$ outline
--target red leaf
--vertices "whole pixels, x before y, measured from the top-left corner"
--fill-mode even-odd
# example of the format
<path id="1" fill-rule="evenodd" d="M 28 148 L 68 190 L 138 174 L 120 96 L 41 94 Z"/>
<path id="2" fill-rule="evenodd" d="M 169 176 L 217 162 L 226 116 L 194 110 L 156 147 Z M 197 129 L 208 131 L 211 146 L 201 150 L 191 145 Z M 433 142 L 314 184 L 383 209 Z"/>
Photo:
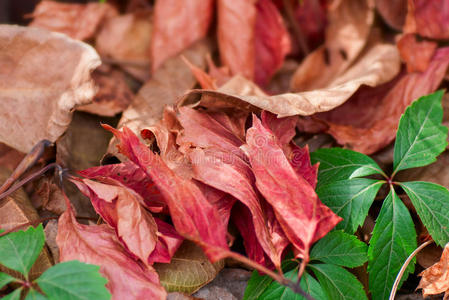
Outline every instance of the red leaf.
<path id="1" fill-rule="evenodd" d="M 286 235 L 298 251 L 298 255 L 307 261 L 310 245 L 328 232 L 342 220 L 320 201 L 313 188 L 303 177 L 297 174 L 279 146 L 272 132 L 262 126 L 261 121 L 253 115 L 253 125 L 247 132 L 247 143 L 244 147 L 249 157 L 253 171 L 256 177 L 256 185 L 268 202 L 272 205 L 277 218 Z"/>
<path id="2" fill-rule="evenodd" d="M 308 44 L 310 49 L 313 49 L 318 46 L 323 42 L 325 35 L 325 30 L 327 22 L 325 5 L 327 1 L 319 0 L 305 0 L 300 2 L 295 11 L 295 16 L 299 24 L 302 33 L 307 39 Z"/>
<path id="3" fill-rule="evenodd" d="M 61 261 L 79 260 L 86 263 L 95 264 L 100 266 L 100 271 L 108 280 L 106 287 L 110 290 L 113 296 L 112 299 L 166 299 L 166 293 L 164 289 L 160 284 L 158 276 L 155 270 L 151 267 L 139 265 L 138 263 L 128 256 L 116 237 L 114 230 L 105 225 L 100 225 L 88 226 L 77 223 L 73 211 L 67 198 L 67 211 L 62 214 L 59 220 L 58 226 L 57 243 L 59 248 Z"/>
<path id="4" fill-rule="evenodd" d="M 182 243 L 183 239 L 170 224 L 166 223 L 158 218 L 154 218 L 158 228 L 158 232 L 156 233 L 158 237 L 158 241 L 154 250 L 148 258 L 148 264 L 159 263 L 170 263 L 171 259 L 175 253 Z"/>
<path id="5" fill-rule="evenodd" d="M 168 206 L 176 230 L 183 236 L 199 244 L 203 249 L 211 261 L 216 261 L 227 255 L 228 248 L 226 242 L 227 224 L 224 225 L 217 210 L 206 198 L 198 187 L 192 181 L 180 177 L 173 172 L 162 160 L 159 156 L 155 154 L 144 145 L 139 140 L 127 127 L 123 127 L 123 132 L 118 131 L 107 125 L 102 125 L 113 133 L 119 141 L 118 147 L 121 153 L 125 155 L 132 161 L 138 165 L 153 181 L 161 192 Z"/>
<path id="6" fill-rule="evenodd" d="M 401 37 L 397 44 L 401 58 L 404 60 L 407 66 L 407 72 L 413 72 L 417 71 L 422 72 L 426 71 L 434 53 L 438 45 L 435 42 L 423 41 L 418 42 L 414 34 L 406 34 Z"/>
<path id="7" fill-rule="evenodd" d="M 404 28 L 404 33 L 417 33 L 422 36 L 434 39 L 449 39 L 449 2 L 446 0 L 434 0 L 430 1 L 426 0 L 408 0 L 408 11 Z"/>
<path id="8" fill-rule="evenodd" d="M 187 1 L 169 0 L 157 0 L 155 4 L 154 13 L 154 24 L 151 48 L 152 66 L 153 71 L 159 68 L 162 63 L 167 59 L 177 54 L 195 42 L 206 36 L 210 24 L 212 20 L 214 3 L 214 0 L 191 0 Z"/>
<path id="9" fill-rule="evenodd" d="M 151 211 L 155 213 L 158 213 L 162 211 L 166 205 L 160 192 L 152 181 L 138 166 L 128 160 L 127 162 L 121 163 L 94 167 L 77 172 L 82 176 L 91 179 L 97 179 L 103 177 L 108 177 L 118 181 L 127 187 L 133 190 L 143 198 L 142 204 Z"/>

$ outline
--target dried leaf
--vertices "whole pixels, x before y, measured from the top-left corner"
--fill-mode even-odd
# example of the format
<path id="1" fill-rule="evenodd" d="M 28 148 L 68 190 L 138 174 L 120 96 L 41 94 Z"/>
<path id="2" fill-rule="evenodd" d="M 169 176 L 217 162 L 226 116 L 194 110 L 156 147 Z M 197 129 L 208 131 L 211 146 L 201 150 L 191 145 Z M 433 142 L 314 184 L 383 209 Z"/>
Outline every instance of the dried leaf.
<path id="1" fill-rule="evenodd" d="M 423 289 L 423 297 L 436 294 L 445 293 L 444 298 L 446 300 L 449 296 L 449 275 L 448 271 L 449 257 L 449 243 L 444 248 L 440 261 L 436 263 L 419 274 L 422 277 L 417 289 Z"/>
<path id="2" fill-rule="evenodd" d="M 374 18 L 373 1 L 369 0 L 347 0 L 345 1 L 340 1 L 338 6 L 329 11 L 328 18 L 329 23 L 327 27 L 325 44 L 307 56 L 295 73 L 292 78 L 291 83 L 292 90 L 297 91 L 310 91 L 327 87 L 332 86 L 332 82 L 346 71 L 359 55 L 364 47 L 368 39 L 371 30 L 371 26 Z"/>
<path id="3" fill-rule="evenodd" d="M 111 59 L 119 63 L 123 69 L 138 79 L 144 82 L 148 80 L 150 76 L 150 60 L 149 55 L 152 33 L 152 20 L 150 12 L 146 10 L 108 18 L 97 35 L 95 47 L 99 54 L 107 59 Z"/>
<path id="4" fill-rule="evenodd" d="M 212 264 L 197 245 L 189 241 L 185 241 L 177 251 L 170 264 L 157 264 L 154 266 L 160 277 L 161 283 L 168 292 L 181 292 L 189 294 L 193 293 L 214 279 L 218 273 L 224 266 L 224 261 L 220 260 Z"/>
<path id="5" fill-rule="evenodd" d="M 420 0 L 408 0 L 408 9 L 404 31 L 406 33 L 417 33 L 422 36 L 433 39 L 449 39 L 449 3 L 444 0 L 436 0 L 432 1 Z"/>
<path id="6" fill-rule="evenodd" d="M 336 215 L 318 199 L 313 187 L 301 176 L 296 173 L 285 156 L 272 132 L 264 127 L 258 118 L 253 116 L 253 125 L 247 132 L 245 151 L 249 157 L 256 180 L 256 186 L 266 199 L 273 207 L 275 214 L 285 233 L 296 249 L 299 257 L 308 260 L 308 253 L 312 243 L 322 237 L 334 227 L 342 219 Z"/>
<path id="7" fill-rule="evenodd" d="M 378 44 L 373 47 L 357 62 L 342 75 L 337 78 L 330 86 L 326 88 L 298 93 L 290 93 L 271 96 L 249 96 L 241 95 L 233 89 L 231 93 L 227 91 L 230 82 L 223 86 L 218 91 L 202 90 L 193 90 L 185 94 L 180 100 L 179 105 L 190 105 L 194 106 L 200 104 L 204 106 L 217 108 L 236 107 L 249 110 L 263 109 L 278 115 L 278 117 L 283 117 L 297 115 L 310 115 L 319 112 L 331 110 L 342 104 L 354 94 L 362 85 L 375 86 L 382 84 L 390 80 L 399 72 L 400 64 L 400 59 L 396 47 L 385 44 Z M 239 86 L 246 87 L 239 90 L 249 92 L 251 85 L 250 83 L 245 83 L 239 78 Z M 318 65 L 313 67 L 319 69 Z"/>
<path id="8" fill-rule="evenodd" d="M 326 1 L 321 0 L 317 1 L 312 1 L 309 0 L 305 1 L 299 2 L 294 14 L 302 33 L 307 39 L 306 41 L 309 49 L 313 49 L 318 46 L 322 43 L 325 37 L 325 31 L 327 23 L 327 18 Z"/>
<path id="9" fill-rule="evenodd" d="M 406 34 L 400 38 L 397 44 L 401 58 L 406 63 L 408 72 L 422 72 L 426 71 L 431 60 L 438 45 L 435 42 L 425 41 L 418 42 L 415 35 L 411 34 Z"/>
<path id="10" fill-rule="evenodd" d="M 395 1 L 383 0 L 376 0 L 375 2 L 376 8 L 379 13 L 387 24 L 393 28 L 397 30 L 401 30 L 404 24 L 406 19 L 407 9 L 407 0 L 399 0 Z"/>
<path id="11" fill-rule="evenodd" d="M 0 111 L 2 111 L 2 122 L 0 126 L 0 140 L 5 143 L 23 152 L 27 152 L 38 142 L 44 138 L 54 142 L 67 128 L 71 120 L 72 110 L 78 105 L 87 104 L 94 95 L 93 83 L 89 75 L 92 70 L 100 64 L 100 60 L 94 49 L 87 45 L 73 40 L 63 35 L 36 28 L 30 28 L 8 25 L 0 25 L 0 65 L 4 66 L 0 70 Z M 44 64 L 45 72 L 41 71 Z"/>
<path id="12" fill-rule="evenodd" d="M 46 0 L 39 3 L 32 14 L 33 20 L 29 26 L 42 28 L 57 32 L 63 33 L 74 39 L 85 40 L 93 38 L 103 22 L 109 18 L 118 14 L 118 11 L 114 7 L 107 3 L 92 3 L 84 4 L 62 3 L 54 1 L 48 1 Z"/>
<path id="13" fill-rule="evenodd" d="M 100 271 L 108 280 L 106 287 L 109 289 L 114 299 L 140 299 L 149 297 L 152 299 L 165 299 L 166 295 L 165 291 L 159 284 L 159 279 L 157 274 L 154 269 L 148 266 L 144 267 L 127 255 L 115 234 L 114 230 L 107 225 L 100 225 L 88 226 L 77 223 L 72 209 L 68 201 L 68 210 L 59 218 L 58 228 L 57 243 L 59 247 L 61 261 L 79 260 L 86 263 L 95 264 L 100 266 Z"/>
<path id="14" fill-rule="evenodd" d="M 210 24 L 212 20 L 214 3 L 214 0 L 193 0 L 189 1 L 165 0 L 157 0 L 154 9 L 154 28 L 151 46 L 151 53 L 152 67 L 153 71 L 157 70 L 168 58 L 172 57 L 186 49 L 195 42 L 200 40 L 206 36 Z"/>

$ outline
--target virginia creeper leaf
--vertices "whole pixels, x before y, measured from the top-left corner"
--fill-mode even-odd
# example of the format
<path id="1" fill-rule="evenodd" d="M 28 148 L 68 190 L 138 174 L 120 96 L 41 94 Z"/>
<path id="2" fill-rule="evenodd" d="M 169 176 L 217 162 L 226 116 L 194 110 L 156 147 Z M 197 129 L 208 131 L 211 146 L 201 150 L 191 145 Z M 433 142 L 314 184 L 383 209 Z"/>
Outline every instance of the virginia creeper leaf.
<path id="1" fill-rule="evenodd" d="M 22 288 L 20 288 L 15 290 L 9 294 L 1 298 L 3 300 L 20 300 L 21 298 L 21 294 Z"/>
<path id="2" fill-rule="evenodd" d="M 28 279 L 28 273 L 42 250 L 45 240 L 42 224 L 39 224 L 36 228 L 30 227 L 25 231 L 21 231 L 10 233 L 4 236 L 0 237 L 0 263 L 9 268 L 17 271 L 23 274 Z"/>
<path id="3" fill-rule="evenodd" d="M 15 279 L 15 278 L 5 273 L 0 272 L 0 289 L 4 286 L 14 281 Z"/>
<path id="4" fill-rule="evenodd" d="M 420 98 L 407 108 L 400 120 L 394 148 L 394 174 L 401 170 L 417 167 L 424 166 L 436 161 L 436 157 L 444 150 L 447 144 L 446 140 L 448 132 L 448 128 L 442 125 L 443 112 L 441 101 L 444 91 L 440 90 L 432 94 Z"/>
<path id="5" fill-rule="evenodd" d="M 312 163 L 319 163 L 318 186 L 320 186 L 335 181 L 355 178 L 375 174 L 381 174 L 382 170 L 381 169 L 374 160 L 364 154 L 346 149 L 338 148 L 332 148 L 328 149 L 322 148 L 324 149 L 319 149 L 311 154 Z"/>
<path id="6" fill-rule="evenodd" d="M 342 231 L 332 231 L 316 243 L 312 249 L 310 255 L 311 260 L 319 260 L 326 263 L 338 265 L 351 268 L 363 265 L 368 260 L 367 253 L 368 248 L 366 244 L 359 240 L 358 240 L 356 236 L 348 234 Z"/>
<path id="7" fill-rule="evenodd" d="M 396 277 L 401 267 L 407 258 L 414 250 L 417 246 L 414 224 L 409 212 L 397 195 L 392 189 L 383 204 L 375 225 L 368 250 L 368 255 L 369 261 L 368 265 L 369 279 L 369 286 L 374 300 L 387 299 Z M 408 267 L 403 277 L 404 281 L 407 277 L 409 272 L 412 272 L 414 268 L 414 261 Z"/>
<path id="8" fill-rule="evenodd" d="M 357 280 L 355 276 L 342 267 L 330 264 L 311 264 L 309 266 L 314 272 L 324 292 L 328 299 L 337 300 L 345 300 L 350 299 L 359 300 L 368 299 L 361 283 Z M 324 298 L 316 298 L 320 300 Z"/>
<path id="9" fill-rule="evenodd" d="M 250 279 L 248 282 L 243 299 L 244 300 L 257 300 L 271 284 L 274 281 L 271 277 L 264 275 L 259 274 L 259 272 L 255 270 L 252 274 Z"/>
<path id="10" fill-rule="evenodd" d="M 404 182 L 406 183 L 401 183 L 401 185 L 411 200 L 421 220 L 436 243 L 442 247 L 449 242 L 449 191 L 445 187 L 429 182 Z"/>
<path id="11" fill-rule="evenodd" d="M 37 291 L 35 289 L 31 288 L 27 294 L 25 298 L 25 300 L 48 300 L 48 298 Z"/>
<path id="12" fill-rule="evenodd" d="M 321 200 L 338 215 L 344 219 L 335 227 L 338 229 L 342 229 L 346 232 L 352 234 L 357 230 L 358 226 L 362 225 L 368 213 L 370 207 L 375 197 L 383 182 L 375 180 L 362 178 L 355 178 L 353 179 L 343 180 L 330 183 L 326 185 L 320 185 L 317 191 L 317 193 Z"/>
<path id="13" fill-rule="evenodd" d="M 71 261 L 63 262 L 55 265 L 43 273 L 36 281 L 41 289 L 52 299 L 81 299 L 110 299 L 111 295 L 104 285 L 108 282 L 99 272 L 100 266 L 86 264 L 75 260 Z"/>

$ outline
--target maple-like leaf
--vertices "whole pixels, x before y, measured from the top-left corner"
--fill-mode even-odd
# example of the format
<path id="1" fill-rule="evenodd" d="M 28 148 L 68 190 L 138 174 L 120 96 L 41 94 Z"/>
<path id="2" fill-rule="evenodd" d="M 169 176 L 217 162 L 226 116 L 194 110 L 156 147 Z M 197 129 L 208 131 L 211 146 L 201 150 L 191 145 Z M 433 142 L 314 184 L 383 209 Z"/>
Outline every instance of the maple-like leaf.
<path id="1" fill-rule="evenodd" d="M 446 244 L 439 262 L 436 263 L 423 271 L 419 275 L 422 277 L 417 289 L 423 289 L 423 297 L 427 297 L 428 295 L 432 295 L 439 294 L 445 292 L 444 299 L 449 299 L 449 267 L 448 269 L 449 261 L 449 244 Z"/>
<path id="2" fill-rule="evenodd" d="M 307 261 L 309 249 L 312 243 L 322 237 L 342 220 L 320 201 L 313 188 L 303 177 L 297 174 L 284 154 L 271 131 L 265 128 L 257 117 L 253 116 L 253 126 L 247 131 L 246 144 L 244 149 L 248 156 L 254 173 L 256 177 L 256 186 L 273 207 L 276 215 L 286 235 L 298 251 L 298 255 Z"/>
<path id="3" fill-rule="evenodd" d="M 82 262 L 99 265 L 100 271 L 108 280 L 106 287 L 109 289 L 114 299 L 140 299 L 149 297 L 152 299 L 166 299 L 166 293 L 162 286 L 160 286 L 158 275 L 152 267 L 140 265 L 127 254 L 116 236 L 114 230 L 107 225 L 97 225 L 89 226 L 78 223 L 75 218 L 73 210 L 68 199 L 66 197 L 67 211 L 62 214 L 59 219 L 57 241 L 60 253 L 60 261 L 78 260 Z"/>
<path id="4" fill-rule="evenodd" d="M 142 143 L 134 133 L 125 126 L 122 132 L 104 124 L 105 128 L 113 132 L 119 143 L 119 151 L 140 167 L 153 181 L 160 191 L 169 209 L 176 230 L 183 236 L 199 244 L 212 261 L 216 261 L 227 255 L 228 247 L 226 241 L 227 225 L 221 219 L 217 209 L 208 200 L 195 183 L 188 179 L 185 179 L 175 174 L 162 160 L 159 156 L 155 154 Z"/>
<path id="5" fill-rule="evenodd" d="M 153 33 L 151 45 L 151 51 L 152 67 L 153 71 L 157 70 L 165 60 L 179 53 L 189 47 L 190 45 L 204 37 L 207 33 L 210 24 L 212 20 L 214 4 L 214 0 L 194 0 L 188 1 L 166 0 L 157 0 L 154 9 Z"/>

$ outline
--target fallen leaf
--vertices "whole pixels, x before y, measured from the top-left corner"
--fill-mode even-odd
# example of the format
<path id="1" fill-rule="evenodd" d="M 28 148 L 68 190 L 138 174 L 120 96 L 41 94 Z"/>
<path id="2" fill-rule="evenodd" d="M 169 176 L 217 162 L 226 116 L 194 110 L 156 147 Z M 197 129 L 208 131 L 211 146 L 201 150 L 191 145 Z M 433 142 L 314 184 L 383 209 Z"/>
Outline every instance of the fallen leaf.
<path id="1" fill-rule="evenodd" d="M 7 144 L 0 143 L 0 166 L 4 167 L 12 171 L 16 168 L 25 156 L 25 154 L 14 149 L 6 145 Z"/>
<path id="2" fill-rule="evenodd" d="M 78 107 L 77 110 L 86 112 L 102 116 L 112 117 L 125 110 L 131 102 L 134 96 L 127 83 L 123 73 L 117 70 L 108 67 L 102 68 L 100 67 L 92 72 L 92 77 L 98 90 L 95 95 L 92 103 Z"/>
<path id="3" fill-rule="evenodd" d="M 179 101 L 178 105 L 202 106 L 220 108 L 235 107 L 254 111 L 260 109 L 268 111 L 278 115 L 278 117 L 283 117 L 297 115 L 311 115 L 315 113 L 331 110 L 342 104 L 354 94 L 362 85 L 375 86 L 380 85 L 391 80 L 399 72 L 400 66 L 400 59 L 396 47 L 386 44 L 378 44 L 373 47 L 342 75 L 337 78 L 330 86 L 322 89 L 297 93 L 289 93 L 271 96 L 247 96 L 236 93 L 234 88 L 231 93 L 227 92 L 227 88 L 232 82 L 230 81 L 216 91 L 204 90 L 192 90 L 185 94 Z M 246 92 L 250 91 L 251 83 L 244 83 L 241 77 L 236 82 L 243 87 L 239 90 Z"/>
<path id="4" fill-rule="evenodd" d="M 200 248 L 190 241 L 185 241 L 178 250 L 172 259 L 171 264 L 155 264 L 155 268 L 159 275 L 161 283 L 168 292 L 181 292 L 189 294 L 193 293 L 214 279 L 218 273 L 224 266 L 224 261 L 220 260 L 214 263 L 209 262 L 207 256 L 202 252 Z"/>
<path id="5" fill-rule="evenodd" d="M 293 91 L 310 91 L 331 86 L 333 81 L 345 72 L 348 68 L 355 60 L 361 52 L 368 40 L 374 17 L 374 8 L 373 1 L 369 0 L 347 0 L 345 1 L 339 1 L 339 5 L 328 12 L 328 25 L 326 28 L 326 33 L 325 44 L 307 56 L 303 61 L 291 79 L 291 87 Z"/>
<path id="6" fill-rule="evenodd" d="M 444 248 L 440 261 L 425 270 L 419 274 L 422 277 L 417 289 L 423 289 L 423 297 L 427 297 L 429 295 L 439 294 L 445 292 L 444 299 L 447 299 L 449 296 L 449 275 L 447 267 L 449 263 L 449 243 Z"/>
<path id="7" fill-rule="evenodd" d="M 150 60 L 149 55 L 152 33 L 152 19 L 150 11 L 142 11 L 121 15 L 108 18 L 97 35 L 95 47 L 99 54 L 105 59 L 111 59 L 119 64 L 125 70 L 136 78 L 144 82 L 148 80 L 150 76 Z"/>
<path id="8" fill-rule="evenodd" d="M 94 49 L 87 45 L 69 38 L 63 35 L 36 28 L 31 28 L 8 25 L 0 25 L 0 64 L 4 67 L 0 68 L 0 107 L 2 123 L 0 125 L 0 141 L 22 152 L 27 152 L 41 140 L 47 139 L 53 142 L 65 131 L 71 120 L 72 111 L 76 106 L 88 103 L 94 95 L 95 90 L 89 73 L 100 64 L 100 60 Z M 45 72 L 41 71 L 44 64 Z"/>
<path id="9" fill-rule="evenodd" d="M 276 139 L 270 130 L 265 128 L 257 117 L 253 115 L 253 126 L 248 129 L 244 149 L 248 156 L 256 179 L 256 185 L 258 189 L 266 199 L 273 207 L 276 216 L 286 235 L 297 251 L 298 256 L 308 261 L 308 254 L 311 244 L 322 237 L 342 220 L 320 201 L 313 188 L 303 177 L 297 174 L 285 156 Z"/>
<path id="10" fill-rule="evenodd" d="M 312 1 L 309 0 L 305 1 L 299 2 L 297 7 L 294 12 L 295 19 L 296 19 L 301 30 L 301 33 L 306 37 L 306 41 L 309 49 L 313 49 L 320 45 L 323 41 L 325 37 L 325 31 L 327 23 L 327 11 L 326 7 L 327 5 L 326 1 L 318 0 L 320 1 Z"/>
<path id="11" fill-rule="evenodd" d="M 128 256 L 116 236 L 114 230 L 107 225 L 97 225 L 89 226 L 77 223 L 73 211 L 67 198 L 67 211 L 59 217 L 58 228 L 57 242 L 59 249 L 61 262 L 73 260 L 78 260 L 82 262 L 99 265 L 100 271 L 108 280 L 107 287 L 113 296 L 112 299 L 139 299 L 151 297 L 151 299 L 166 299 L 166 292 L 160 285 L 158 276 L 156 272 L 152 267 L 139 265 L 135 260 Z"/>
<path id="12" fill-rule="evenodd" d="M 40 2 L 36 7 L 34 11 L 31 15 L 33 19 L 29 26 L 42 28 L 57 32 L 63 33 L 74 39 L 83 40 L 87 40 L 94 37 L 96 33 L 104 21 L 111 17 L 115 16 L 119 13 L 113 6 L 107 3 L 91 3 L 85 4 L 63 3 L 45 0 Z"/>
<path id="13" fill-rule="evenodd" d="M 397 44 L 401 58 L 406 63 L 408 72 L 424 72 L 426 71 L 434 53 L 438 45 L 434 42 L 426 41 L 417 42 L 416 36 L 412 34 L 406 34 L 400 38 Z"/>
<path id="14" fill-rule="evenodd" d="M 399 0 L 395 1 L 383 0 L 375 0 L 376 9 L 388 25 L 397 30 L 401 30 L 404 24 L 406 19 L 407 9 L 407 0 Z"/>
<path id="15" fill-rule="evenodd" d="M 212 20 L 214 4 L 214 0 L 193 0 L 189 1 L 163 0 L 157 0 L 154 7 L 153 32 L 151 47 L 151 58 L 153 71 L 156 71 L 167 59 L 176 55 L 189 47 L 195 42 L 200 40 L 206 36 L 210 24 Z"/>
<path id="16" fill-rule="evenodd" d="M 408 0 L 408 9 L 404 31 L 406 33 L 416 33 L 424 37 L 435 39 L 449 39 L 449 3 L 444 0 L 436 0 L 432 1 L 420 0 Z"/>

